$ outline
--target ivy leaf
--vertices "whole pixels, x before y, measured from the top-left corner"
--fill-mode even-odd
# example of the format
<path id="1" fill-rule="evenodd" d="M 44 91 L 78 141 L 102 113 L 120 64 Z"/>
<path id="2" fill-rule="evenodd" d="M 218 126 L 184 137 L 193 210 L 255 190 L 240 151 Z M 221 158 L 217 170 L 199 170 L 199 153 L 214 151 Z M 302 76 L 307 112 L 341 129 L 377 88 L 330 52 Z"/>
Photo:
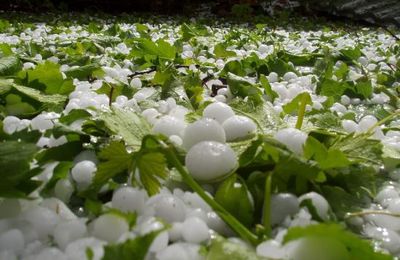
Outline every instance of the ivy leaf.
<path id="1" fill-rule="evenodd" d="M 284 238 L 283 243 L 287 243 L 304 237 L 310 243 L 302 244 L 303 246 L 307 245 L 307 247 L 302 249 L 308 251 L 306 255 L 316 257 L 312 254 L 321 254 L 325 257 L 317 259 L 361 259 L 388 260 L 392 259 L 392 256 L 379 252 L 375 252 L 374 247 L 367 241 L 346 230 L 341 226 L 337 224 L 318 224 L 314 225 L 310 225 L 305 227 L 291 227 Z M 332 254 L 338 256 L 335 258 L 327 258 L 326 252 L 331 252 Z M 332 249 L 340 249 L 339 253 Z M 323 248 L 325 252 L 323 252 L 318 248 Z M 336 258 L 340 255 L 342 258 Z M 328 244 L 325 242 L 332 242 Z M 329 248 L 332 250 L 325 250 Z"/>
<path id="2" fill-rule="evenodd" d="M 104 255 L 102 260 L 116 260 L 114 259 L 123 260 L 133 260 L 131 259 L 140 260 L 144 260 L 147 254 L 148 250 L 151 245 L 153 241 L 161 231 L 154 231 L 143 236 L 137 237 L 134 239 L 130 239 L 120 244 L 111 244 L 104 247 Z"/>
<path id="3" fill-rule="evenodd" d="M 141 116 L 136 113 L 132 111 L 115 108 L 110 112 L 105 112 L 99 115 L 100 120 L 104 121 L 105 126 L 114 134 L 121 136 L 127 145 L 137 148 L 140 146 L 142 139 L 145 135 L 149 134 L 151 130 L 149 124 Z"/>

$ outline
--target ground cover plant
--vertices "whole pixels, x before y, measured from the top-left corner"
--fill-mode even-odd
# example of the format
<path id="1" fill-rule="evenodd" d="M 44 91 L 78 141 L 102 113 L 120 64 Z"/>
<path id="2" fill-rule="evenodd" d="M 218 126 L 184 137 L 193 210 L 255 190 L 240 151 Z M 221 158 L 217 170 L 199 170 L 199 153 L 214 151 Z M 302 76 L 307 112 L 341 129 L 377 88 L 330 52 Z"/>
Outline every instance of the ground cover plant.
<path id="1" fill-rule="evenodd" d="M 217 20 L 206 12 L 196 18 L 123 16 L 71 14 L 48 16 L 17 16 L 2 14 L 0 25 L 0 259 L 239 259 L 294 259 L 298 260 L 363 259 L 396 259 L 400 254 L 400 114 L 399 106 L 400 72 L 398 32 L 378 28 L 319 21 L 282 15 L 278 20 L 257 17 L 251 24 Z"/>

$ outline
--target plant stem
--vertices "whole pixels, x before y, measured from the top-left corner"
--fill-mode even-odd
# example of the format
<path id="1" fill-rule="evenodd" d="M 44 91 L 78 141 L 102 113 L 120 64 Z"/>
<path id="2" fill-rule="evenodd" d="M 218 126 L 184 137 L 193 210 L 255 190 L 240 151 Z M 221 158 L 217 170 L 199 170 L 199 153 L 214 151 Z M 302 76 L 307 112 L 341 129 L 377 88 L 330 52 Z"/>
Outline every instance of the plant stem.
<path id="1" fill-rule="evenodd" d="M 266 236 L 269 237 L 271 232 L 271 192 L 272 176 L 272 172 L 268 172 L 266 177 L 265 186 L 264 196 L 263 211 L 263 216 L 262 223 L 264 227 Z"/>
<path id="2" fill-rule="evenodd" d="M 254 234 L 248 229 L 239 221 L 233 216 L 223 207 L 204 191 L 202 187 L 193 179 L 177 158 L 174 152 L 170 147 L 166 147 L 165 150 L 168 161 L 175 167 L 182 177 L 183 181 L 204 200 L 219 216 L 224 221 L 241 237 L 252 244 L 256 245 L 260 242 L 255 234 Z"/>
<path id="3" fill-rule="evenodd" d="M 345 218 L 360 217 L 367 215 L 373 214 L 380 215 L 386 215 L 396 217 L 400 217 L 400 215 L 399 213 L 395 213 L 387 211 L 377 210 L 366 210 L 364 211 L 349 213 L 348 212 L 345 216 Z"/>
<path id="4" fill-rule="evenodd" d="M 302 95 L 304 96 L 302 97 L 298 113 L 297 121 L 295 127 L 300 130 L 302 126 L 304 118 L 306 107 L 307 100 L 307 96 L 306 95 Z"/>

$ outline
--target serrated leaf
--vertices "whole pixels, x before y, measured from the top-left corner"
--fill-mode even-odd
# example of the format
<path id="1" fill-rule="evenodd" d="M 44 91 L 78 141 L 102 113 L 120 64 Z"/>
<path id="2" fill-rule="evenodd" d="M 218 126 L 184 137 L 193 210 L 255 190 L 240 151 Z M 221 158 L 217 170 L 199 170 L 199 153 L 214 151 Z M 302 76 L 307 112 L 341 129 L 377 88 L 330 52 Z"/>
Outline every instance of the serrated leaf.
<path id="1" fill-rule="evenodd" d="M 151 132 L 150 126 L 141 116 L 136 113 L 132 111 L 115 108 L 110 112 L 105 112 L 100 114 L 99 117 L 100 120 L 104 121 L 106 127 L 113 133 L 121 137 L 125 141 L 127 145 L 137 148 L 141 145 L 142 138 Z"/>
<path id="2" fill-rule="evenodd" d="M 138 169 L 140 175 L 140 179 L 143 185 L 150 196 L 157 194 L 160 188 L 161 184 L 159 179 L 166 179 L 168 175 L 167 167 L 167 163 L 165 158 L 163 154 L 159 152 L 153 152 L 140 154 L 140 151 L 134 162 L 134 168 Z"/>
<path id="3" fill-rule="evenodd" d="M 229 57 L 236 56 L 236 53 L 233 51 L 226 50 L 226 45 L 222 43 L 221 43 L 214 45 L 214 53 L 217 58 L 225 58 Z"/>
<path id="4" fill-rule="evenodd" d="M 97 170 L 93 179 L 93 183 L 91 184 L 91 188 L 96 190 L 102 187 L 109 180 L 118 174 L 128 170 L 132 163 L 132 155 L 128 153 L 126 149 L 124 144 L 120 142 L 111 142 L 108 146 L 102 149 L 98 155 L 98 156 L 101 161 L 97 166 Z"/>
<path id="5" fill-rule="evenodd" d="M 302 103 L 304 104 L 304 103 L 308 105 L 312 105 L 312 100 L 310 95 L 308 92 L 304 92 L 299 94 L 288 103 L 286 104 L 282 107 L 284 112 L 287 114 L 289 114 L 293 112 L 298 110 Z"/>

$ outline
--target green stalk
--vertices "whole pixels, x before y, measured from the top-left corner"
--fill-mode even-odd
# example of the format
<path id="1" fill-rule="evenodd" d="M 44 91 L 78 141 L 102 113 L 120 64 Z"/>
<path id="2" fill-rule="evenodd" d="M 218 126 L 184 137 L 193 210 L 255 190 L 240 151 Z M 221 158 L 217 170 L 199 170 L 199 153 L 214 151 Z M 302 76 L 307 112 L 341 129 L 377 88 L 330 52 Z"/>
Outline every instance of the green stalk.
<path id="1" fill-rule="evenodd" d="M 170 147 L 166 147 L 165 150 L 166 156 L 169 162 L 175 167 L 182 177 L 183 181 L 205 201 L 219 216 L 224 221 L 241 237 L 252 244 L 256 246 L 259 242 L 258 237 L 254 234 L 248 229 L 239 221 L 233 216 L 223 207 L 204 191 L 202 187 L 193 179 L 177 158 L 174 152 Z"/>
<path id="2" fill-rule="evenodd" d="M 271 205 L 271 192 L 272 176 L 272 172 L 268 173 L 267 174 L 265 185 L 264 199 L 263 208 L 263 216 L 262 223 L 264 227 L 266 236 L 269 237 L 271 232 Z"/>
<path id="3" fill-rule="evenodd" d="M 302 126 L 304 118 L 306 107 L 307 100 L 307 96 L 306 95 L 302 95 L 304 96 L 302 97 L 298 113 L 297 121 L 295 127 L 300 130 Z"/>

